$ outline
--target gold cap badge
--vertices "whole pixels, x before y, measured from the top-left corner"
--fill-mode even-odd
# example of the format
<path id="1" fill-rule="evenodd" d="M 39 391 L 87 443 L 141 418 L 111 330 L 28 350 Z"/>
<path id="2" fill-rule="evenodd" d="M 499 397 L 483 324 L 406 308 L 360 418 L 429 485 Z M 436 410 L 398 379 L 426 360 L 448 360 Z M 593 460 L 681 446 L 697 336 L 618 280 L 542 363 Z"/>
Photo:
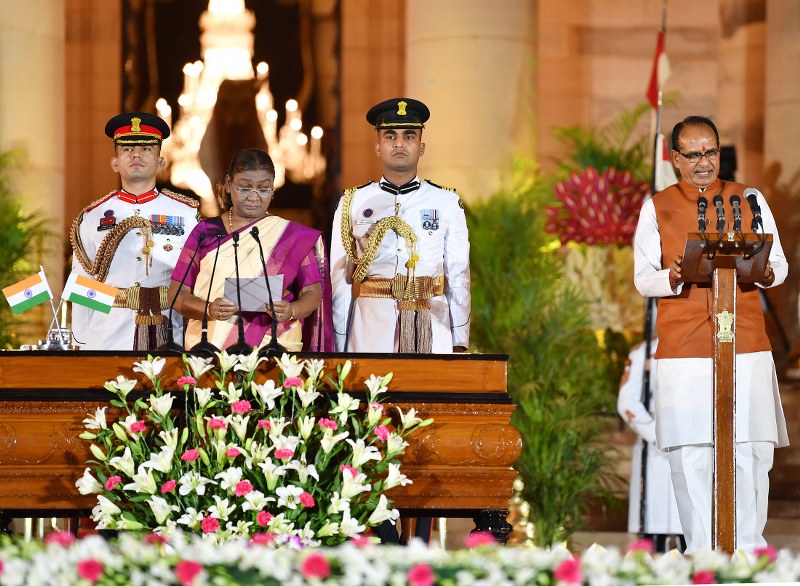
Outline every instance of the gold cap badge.
<path id="1" fill-rule="evenodd" d="M 403 116 L 407 115 L 406 109 L 407 105 L 407 102 L 403 101 L 399 101 L 398 104 L 398 109 L 397 114 Z"/>
<path id="2" fill-rule="evenodd" d="M 140 126 L 141 122 L 141 118 L 136 117 L 132 117 L 134 118 L 131 118 L 131 131 L 134 132 L 140 132 L 141 130 Z"/>

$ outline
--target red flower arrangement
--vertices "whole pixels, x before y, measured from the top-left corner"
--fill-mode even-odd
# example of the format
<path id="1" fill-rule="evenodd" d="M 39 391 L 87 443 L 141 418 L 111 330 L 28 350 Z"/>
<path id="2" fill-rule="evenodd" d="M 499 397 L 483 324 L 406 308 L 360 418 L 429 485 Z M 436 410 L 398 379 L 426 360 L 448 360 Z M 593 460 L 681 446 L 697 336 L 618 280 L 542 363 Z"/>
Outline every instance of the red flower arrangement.
<path id="1" fill-rule="evenodd" d="M 602 174 L 592 167 L 588 167 L 581 172 L 571 174 L 567 180 L 555 184 L 554 192 L 561 204 L 545 207 L 546 220 L 544 229 L 549 233 L 558 234 L 561 242 L 565 244 L 570 241 L 592 245 L 607 244 L 630 245 L 637 225 L 640 209 L 651 187 L 648 182 L 637 183 L 630 172 L 608 167 Z"/>

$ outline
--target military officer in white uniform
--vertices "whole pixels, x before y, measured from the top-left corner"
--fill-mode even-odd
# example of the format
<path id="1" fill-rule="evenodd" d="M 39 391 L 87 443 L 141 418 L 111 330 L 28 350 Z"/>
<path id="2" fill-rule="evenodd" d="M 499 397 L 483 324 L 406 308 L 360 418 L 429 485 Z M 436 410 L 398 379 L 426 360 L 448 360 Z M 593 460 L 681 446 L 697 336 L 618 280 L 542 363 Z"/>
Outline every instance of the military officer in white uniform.
<path id="1" fill-rule="evenodd" d="M 463 205 L 456 192 L 417 177 L 417 164 L 425 149 L 421 133 L 430 114 L 424 103 L 408 98 L 396 98 L 374 106 L 367 114 L 367 120 L 377 131 L 375 154 L 384 163 L 381 180 L 344 191 L 334 218 L 331 251 L 331 273 L 336 350 L 351 352 L 376 352 L 447 353 L 466 350 L 469 342 L 470 302 L 469 240 Z"/>
<path id="2" fill-rule="evenodd" d="M 170 135 L 169 127 L 162 119 L 149 113 L 133 112 L 116 116 L 107 123 L 105 133 L 114 140 L 115 155 L 111 160 L 111 168 L 120 175 L 121 189 L 110 193 L 87 206 L 73 223 L 70 237 L 73 249 L 72 270 L 120 289 L 110 313 L 106 314 L 75 304 L 72 308 L 72 326 L 76 343 L 83 349 L 100 350 L 153 350 L 166 341 L 167 290 L 173 269 L 186 238 L 198 221 L 198 202 L 186 196 L 156 188 L 156 173 L 166 165 L 160 154 L 161 142 Z M 173 312 L 173 333 L 176 342 L 182 342 L 182 318 Z"/>

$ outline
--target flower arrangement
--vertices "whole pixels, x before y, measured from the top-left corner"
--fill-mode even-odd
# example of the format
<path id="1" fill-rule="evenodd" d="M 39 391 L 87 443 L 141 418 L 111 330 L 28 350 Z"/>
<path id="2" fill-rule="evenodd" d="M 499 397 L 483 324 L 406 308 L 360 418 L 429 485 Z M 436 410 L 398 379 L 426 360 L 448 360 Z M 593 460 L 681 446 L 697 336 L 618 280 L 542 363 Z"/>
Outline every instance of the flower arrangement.
<path id="1" fill-rule="evenodd" d="M 408 547 L 375 546 L 364 540 L 352 541 L 341 546 L 309 549 L 277 548 L 255 541 L 231 540 L 217 545 L 200 538 L 166 540 L 152 534 L 143 539 L 126 533 L 114 542 L 93 535 L 77 541 L 69 534 L 50 533 L 43 542 L 27 543 L 4 537 L 0 543 L 0 586 L 44 584 L 79 585 L 92 584 L 153 584 L 191 586 L 210 584 L 318 585 L 322 583 L 373 586 L 407 584 L 411 586 L 440 586 L 458 584 L 513 586 L 524 584 L 700 584 L 704 583 L 795 582 L 800 578 L 800 558 L 785 550 L 778 552 L 768 547 L 751 554 L 737 553 L 732 556 L 707 550 L 688 559 L 676 551 L 653 556 L 646 541 L 633 544 L 626 552 L 594 545 L 577 557 L 561 545 L 551 549 L 496 547 L 480 534 L 469 539 L 470 548 L 449 553 L 430 548 L 415 539 Z"/>
<path id="2" fill-rule="evenodd" d="M 198 533 L 215 544 L 234 538 L 252 537 L 279 544 L 334 545 L 367 532 L 368 528 L 399 516 L 384 492 L 412 481 L 400 472 L 400 460 L 411 432 L 432 422 L 418 418 L 413 408 L 405 413 L 398 409 L 396 426 L 380 401 L 393 375 L 366 379 L 366 406 L 344 388 L 352 363 L 337 366 L 337 380 L 323 374 L 323 360 L 302 360 L 285 355 L 277 361 L 279 380 L 257 381 L 257 367 L 266 360 L 256 354 L 232 355 L 217 352 L 218 366 L 209 358 L 184 355 L 185 375 L 169 386 L 161 375 L 166 359 L 149 357 L 133 366 L 151 382 L 154 391 L 146 397 L 132 395 L 136 381 L 120 376 L 104 385 L 116 397 L 109 402 L 123 413 L 117 422 L 108 422 L 104 406 L 87 419 L 81 438 L 92 442 L 90 448 L 93 458 L 76 484 L 81 494 L 98 494 L 92 516 L 99 528 L 154 533 L 168 538 L 179 532 Z"/>

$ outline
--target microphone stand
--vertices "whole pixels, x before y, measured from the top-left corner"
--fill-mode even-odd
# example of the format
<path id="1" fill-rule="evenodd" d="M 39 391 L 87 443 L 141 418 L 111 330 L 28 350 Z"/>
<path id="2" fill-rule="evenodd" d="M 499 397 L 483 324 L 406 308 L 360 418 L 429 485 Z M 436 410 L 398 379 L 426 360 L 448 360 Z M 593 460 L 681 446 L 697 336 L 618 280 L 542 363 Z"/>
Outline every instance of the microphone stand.
<path id="1" fill-rule="evenodd" d="M 205 237 L 205 233 L 200 233 L 199 235 L 197 247 L 193 253 L 189 263 L 179 284 L 179 286 L 171 303 L 170 302 L 167 324 L 167 341 L 155 349 L 158 351 L 169 352 L 175 352 L 179 353 L 184 350 L 184 346 L 174 341 L 173 326 L 172 318 L 174 306 L 191 268 L 202 245 Z"/>
<path id="2" fill-rule="evenodd" d="M 267 272 L 267 268 L 262 245 L 260 241 L 258 227 L 254 225 L 251 230 L 251 234 L 255 241 L 257 242 L 261 261 L 264 268 L 264 276 L 268 294 L 268 302 L 271 314 L 271 338 L 269 343 L 260 349 L 258 355 L 265 358 L 278 357 L 287 352 L 286 348 L 279 343 L 277 338 L 277 321 L 275 315 L 274 304 Z"/>
<path id="3" fill-rule="evenodd" d="M 254 348 L 245 341 L 245 336 L 243 316 L 241 307 L 240 281 L 238 259 L 239 233 L 235 231 L 231 234 L 233 241 L 234 254 L 236 277 L 237 304 L 239 308 L 239 314 L 237 323 L 238 327 L 238 342 L 227 349 L 228 353 L 233 354 L 250 354 Z"/>
<path id="4" fill-rule="evenodd" d="M 189 350 L 190 352 L 213 357 L 214 353 L 220 350 L 208 341 L 208 309 L 210 302 L 210 296 L 218 258 L 220 245 L 220 240 L 224 234 L 218 233 L 215 235 L 217 243 L 211 276 L 209 283 L 204 309 L 201 328 L 201 340 Z"/>

